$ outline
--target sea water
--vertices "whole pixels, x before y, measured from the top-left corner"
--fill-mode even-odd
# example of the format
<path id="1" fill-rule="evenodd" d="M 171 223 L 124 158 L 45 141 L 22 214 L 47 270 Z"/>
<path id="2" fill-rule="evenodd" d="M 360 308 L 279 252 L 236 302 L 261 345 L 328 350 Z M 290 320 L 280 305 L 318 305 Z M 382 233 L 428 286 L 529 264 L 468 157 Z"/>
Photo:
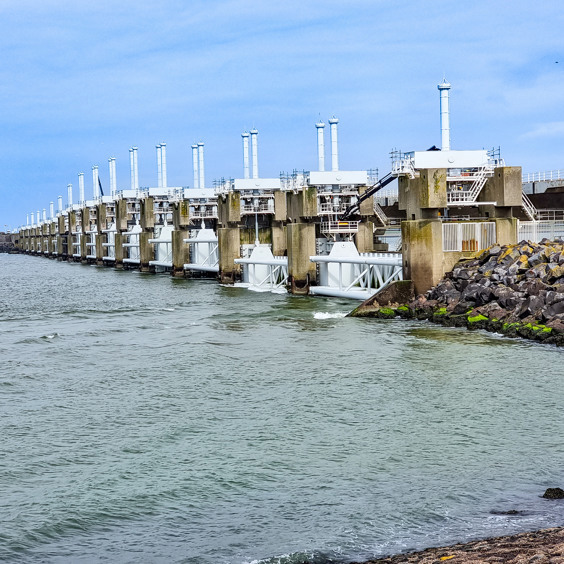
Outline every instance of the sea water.
<path id="1" fill-rule="evenodd" d="M 564 503 L 540 498 L 546 487 L 564 486 L 564 352 L 556 347 L 415 321 L 350 319 L 343 316 L 357 305 L 355 301 L 248 292 L 204 280 L 182 280 L 19 255 L 0 255 L 0 559 L 9 562 L 238 564 L 341 563 L 413 549 L 564 524 Z"/>

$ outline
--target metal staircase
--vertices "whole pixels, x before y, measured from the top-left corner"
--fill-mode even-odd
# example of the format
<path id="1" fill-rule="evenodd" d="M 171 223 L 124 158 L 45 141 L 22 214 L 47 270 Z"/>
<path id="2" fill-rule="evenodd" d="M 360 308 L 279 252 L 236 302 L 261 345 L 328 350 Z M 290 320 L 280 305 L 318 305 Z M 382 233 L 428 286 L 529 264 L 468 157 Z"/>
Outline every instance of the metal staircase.
<path id="1" fill-rule="evenodd" d="M 453 190 L 447 193 L 447 201 L 449 205 L 470 205 L 474 203 L 487 181 L 493 174 L 495 166 L 490 164 L 488 164 L 479 168 L 475 175 L 471 176 L 451 177 L 448 178 L 449 181 L 461 180 L 466 182 L 472 180 L 473 182 L 468 190 Z"/>
<path id="2" fill-rule="evenodd" d="M 522 207 L 529 220 L 533 221 L 537 221 L 538 212 L 536 208 L 526 194 L 523 191 L 522 196 Z"/>

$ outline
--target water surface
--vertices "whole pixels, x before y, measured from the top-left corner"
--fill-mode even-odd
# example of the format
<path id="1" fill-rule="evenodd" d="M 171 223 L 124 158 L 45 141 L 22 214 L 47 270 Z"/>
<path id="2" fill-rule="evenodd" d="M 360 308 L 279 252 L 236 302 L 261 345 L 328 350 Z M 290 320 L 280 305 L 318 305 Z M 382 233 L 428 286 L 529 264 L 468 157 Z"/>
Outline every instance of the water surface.
<path id="1" fill-rule="evenodd" d="M 418 322 L 366 320 L 342 317 L 357 303 L 346 300 L 255 293 L 202 280 L 180 280 L 17 255 L 0 256 L 0 560 L 34 563 L 147 562 L 266 564 L 345 562 L 415 548 L 564 524 L 564 503 L 539 498 L 547 487 L 564 485 L 564 426 L 562 350 L 550 346 Z"/>

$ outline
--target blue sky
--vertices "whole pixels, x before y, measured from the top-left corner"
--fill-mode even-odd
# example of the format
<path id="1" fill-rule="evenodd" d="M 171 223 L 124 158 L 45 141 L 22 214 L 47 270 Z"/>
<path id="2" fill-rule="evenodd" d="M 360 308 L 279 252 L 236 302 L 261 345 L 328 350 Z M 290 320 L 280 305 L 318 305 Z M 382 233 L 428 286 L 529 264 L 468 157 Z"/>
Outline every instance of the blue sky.
<path id="1" fill-rule="evenodd" d="M 141 186 L 156 186 L 156 143 L 167 142 L 168 186 L 192 185 L 191 143 L 205 141 L 207 186 L 218 177 L 242 177 L 241 131 L 255 127 L 259 130 L 259 175 L 276 178 L 281 171 L 317 168 L 315 120 L 339 116 L 340 168 L 354 170 L 378 167 L 382 174 L 388 170 L 390 149 L 422 150 L 440 142 L 438 82 L 445 76 L 451 83 L 451 146 L 454 150 L 500 147 L 507 164 L 521 166 L 525 172 L 564 168 L 564 11 L 561 2 L 422 1 L 314 0 L 276 2 L 237 0 L 88 1 L 84 0 L 0 0 L 0 229 L 25 223 L 26 212 L 46 208 L 73 183 L 76 200 L 78 172 L 85 172 L 86 196 L 92 195 L 91 165 L 98 164 L 103 185 L 109 185 L 108 157 L 117 157 L 118 189 L 129 188 L 129 146 L 139 146 L 139 174 Z"/>

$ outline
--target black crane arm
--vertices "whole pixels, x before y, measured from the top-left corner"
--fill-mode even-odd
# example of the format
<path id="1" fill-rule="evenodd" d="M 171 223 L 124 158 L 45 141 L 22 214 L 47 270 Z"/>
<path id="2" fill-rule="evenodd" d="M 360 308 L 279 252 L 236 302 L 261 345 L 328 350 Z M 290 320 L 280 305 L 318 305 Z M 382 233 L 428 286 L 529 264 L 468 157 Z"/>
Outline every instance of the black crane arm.
<path id="1" fill-rule="evenodd" d="M 365 193 L 358 197 L 356 202 L 348 207 L 344 212 L 341 217 L 341 219 L 346 219 L 350 216 L 358 211 L 362 202 L 383 188 L 395 179 L 396 177 L 390 172 L 380 179 L 365 192 Z"/>

